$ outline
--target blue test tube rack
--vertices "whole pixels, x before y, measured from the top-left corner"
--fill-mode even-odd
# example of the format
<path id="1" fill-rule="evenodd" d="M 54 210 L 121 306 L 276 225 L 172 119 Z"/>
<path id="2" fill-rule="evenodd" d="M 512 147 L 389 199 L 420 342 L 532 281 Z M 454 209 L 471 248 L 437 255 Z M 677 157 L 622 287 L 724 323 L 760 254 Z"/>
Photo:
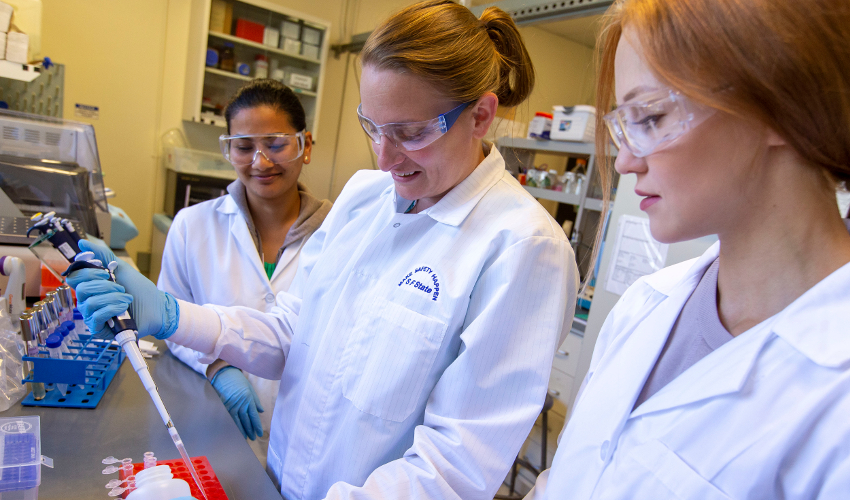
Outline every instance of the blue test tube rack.
<path id="1" fill-rule="evenodd" d="M 24 383 L 35 382 L 45 383 L 45 389 L 50 389 L 42 400 L 35 400 L 31 392 L 22 400 L 22 405 L 29 406 L 94 409 L 97 406 L 126 356 L 121 348 L 110 340 L 92 339 L 91 335 L 81 334 L 79 339 L 69 345 L 70 353 L 66 354 L 60 359 L 49 358 L 45 347 L 40 345 L 40 353 L 45 357 L 36 357 L 24 356 L 22 360 L 31 362 L 33 366 L 29 377 L 23 380 Z M 68 384 L 67 393 L 61 394 L 55 384 Z"/>

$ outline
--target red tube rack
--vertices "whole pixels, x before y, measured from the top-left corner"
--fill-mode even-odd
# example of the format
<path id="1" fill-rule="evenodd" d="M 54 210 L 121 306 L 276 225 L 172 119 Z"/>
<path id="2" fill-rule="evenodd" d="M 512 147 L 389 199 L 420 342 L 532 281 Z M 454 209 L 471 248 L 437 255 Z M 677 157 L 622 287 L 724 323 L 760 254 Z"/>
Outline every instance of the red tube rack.
<path id="1" fill-rule="evenodd" d="M 228 500 L 224 490 L 214 472 L 206 456 L 201 456 L 197 457 L 192 457 L 191 460 L 201 480 L 206 494 L 207 500 Z M 186 467 L 182 459 L 177 459 L 173 460 L 157 460 L 157 465 L 168 465 L 171 469 L 173 477 L 184 480 L 189 484 L 191 491 L 191 496 L 200 500 L 204 498 L 201 494 L 190 473 Z M 144 469 L 144 463 L 134 463 L 133 475 Z M 122 480 L 126 477 L 122 469 L 118 474 Z M 124 499 L 129 493 L 125 493 L 121 495 Z"/>

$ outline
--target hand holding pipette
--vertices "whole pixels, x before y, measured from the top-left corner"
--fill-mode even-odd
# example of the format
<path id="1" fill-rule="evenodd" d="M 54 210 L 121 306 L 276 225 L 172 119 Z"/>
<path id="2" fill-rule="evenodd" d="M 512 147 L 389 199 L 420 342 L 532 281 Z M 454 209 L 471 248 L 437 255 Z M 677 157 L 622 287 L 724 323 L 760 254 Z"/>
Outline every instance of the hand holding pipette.
<path id="1" fill-rule="evenodd" d="M 112 333 L 116 342 L 121 346 L 151 397 L 173 441 L 203 496 L 207 498 L 201 481 L 186 451 L 182 441 L 164 405 L 137 344 L 139 333 L 127 307 L 134 301 L 132 296 L 127 299 L 122 286 L 116 283 L 115 271 L 121 266 L 110 250 L 104 251 L 84 240 L 79 242 L 82 251 L 69 256 L 71 248 L 67 241 L 73 241 L 75 248 L 77 244 L 55 217 L 42 216 L 30 230 L 38 229 L 46 239 L 56 246 L 58 242 L 65 246 L 59 250 L 72 263 L 63 275 L 82 273 L 74 279 L 69 278 L 67 283 L 77 289 L 81 310 L 86 317 L 96 311 L 97 319 L 87 318 L 91 331 L 105 334 Z M 164 337 L 171 335 L 176 328 L 178 315 L 176 301 L 169 295 L 157 290 L 162 296 L 154 294 L 156 298 L 160 298 L 166 304 L 157 304 L 167 317 L 171 313 L 170 322 L 160 323 L 156 333 L 151 327 L 143 329 L 144 334 L 158 333 Z M 137 308 L 142 318 L 149 316 L 151 308 Z M 100 294 L 92 293 L 89 288 L 109 289 L 110 293 Z M 143 278 L 140 284 L 143 292 L 152 293 L 143 285 L 150 282 Z M 93 281 L 81 282 L 83 276 Z M 101 250 L 97 256 L 91 249 Z M 128 273 L 132 282 L 133 273 Z M 61 233 L 65 234 L 60 238 L 56 235 Z M 155 322 L 146 322 L 149 326 Z"/>

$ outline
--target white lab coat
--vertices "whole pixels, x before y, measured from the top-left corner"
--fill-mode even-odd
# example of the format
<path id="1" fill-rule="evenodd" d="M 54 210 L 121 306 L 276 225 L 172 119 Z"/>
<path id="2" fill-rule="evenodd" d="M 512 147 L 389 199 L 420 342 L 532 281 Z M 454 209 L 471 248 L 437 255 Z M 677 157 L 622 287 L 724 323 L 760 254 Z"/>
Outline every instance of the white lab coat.
<path id="1" fill-rule="evenodd" d="M 307 237 L 294 242 L 285 248 L 270 281 L 267 276 L 253 239 L 237 204 L 229 194 L 183 209 L 177 213 L 167 236 L 157 287 L 179 299 L 199 304 L 217 304 L 229 306 L 243 306 L 267 312 L 273 308 L 276 293 L 288 290 L 297 270 L 298 255 Z M 265 436 L 251 443 L 262 462 L 268 444 L 273 408 L 279 389 L 280 379 L 270 380 L 246 373 L 266 411 L 259 414 Z M 166 341 L 174 355 L 204 376 L 208 364 L 199 362 L 197 351 Z"/>
<path id="2" fill-rule="evenodd" d="M 200 307 L 180 302 L 180 326 L 171 339 L 262 375 L 283 374 L 271 435 L 268 464 L 287 499 L 351 498 L 432 499 L 492 499 L 538 415 L 545 396 L 554 352 L 568 332 L 576 298 L 577 274 L 573 253 L 562 229 L 505 169 L 502 157 L 494 146 L 476 170 L 432 207 L 420 214 L 403 214 L 410 201 L 396 197 L 390 174 L 374 171 L 359 171 L 347 184 L 324 223 L 303 248 L 291 293 L 279 293 L 273 316 L 242 308 Z M 218 339 L 208 333 L 220 327 Z"/>
<path id="3" fill-rule="evenodd" d="M 563 431 L 551 469 L 542 473 L 528 499 L 613 499 L 646 500 L 671 499 L 827 499 L 850 498 L 850 331 L 847 326 L 850 309 L 850 263 L 842 267 L 777 314 L 730 341 L 689 368 L 636 409 L 632 408 L 683 306 L 707 268 L 718 256 L 719 242 L 699 258 L 664 269 L 635 283 L 621 298 L 602 327 L 588 373 L 568 424 Z"/>

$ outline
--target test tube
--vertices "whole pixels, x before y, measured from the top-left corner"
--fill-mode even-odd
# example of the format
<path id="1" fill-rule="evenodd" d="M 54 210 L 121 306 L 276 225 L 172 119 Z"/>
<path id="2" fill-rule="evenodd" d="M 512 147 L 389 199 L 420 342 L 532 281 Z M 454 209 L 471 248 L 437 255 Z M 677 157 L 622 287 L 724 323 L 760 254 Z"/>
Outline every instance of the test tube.
<path id="1" fill-rule="evenodd" d="M 46 345 L 51 359 L 61 359 L 63 358 L 61 349 L 62 343 L 61 335 L 53 334 L 47 338 Z M 56 383 L 55 386 L 62 396 L 67 393 L 67 384 Z"/>
<path id="2" fill-rule="evenodd" d="M 57 296 L 57 292 L 53 291 L 46 293 L 44 301 L 45 307 L 49 312 L 51 316 L 53 326 L 56 327 L 61 323 L 61 307 L 60 302 Z"/>
<path id="3" fill-rule="evenodd" d="M 60 325 L 67 329 L 69 333 L 68 338 L 70 342 L 75 342 L 79 341 L 79 336 L 77 331 L 76 324 L 72 321 L 65 321 Z"/>
<path id="4" fill-rule="evenodd" d="M 37 317 L 29 312 L 25 312 L 20 315 L 20 321 L 23 340 L 25 344 L 26 354 L 31 357 L 35 357 L 39 356 L 38 343 L 38 334 L 40 330 Z M 30 383 L 32 393 L 35 400 L 42 400 L 45 396 L 45 388 L 43 383 L 37 382 Z M 32 361 L 23 363 L 25 373 L 23 378 L 28 378 L 34 367 Z"/>
<path id="5" fill-rule="evenodd" d="M 152 468 L 157 466 L 157 460 L 153 453 L 154 452 L 146 452 L 144 455 L 144 469 Z"/>
<path id="6" fill-rule="evenodd" d="M 73 321 L 73 307 L 74 301 L 71 287 L 65 284 L 63 284 L 57 288 L 57 296 L 59 297 L 63 313 L 63 321 Z"/>
<path id="7" fill-rule="evenodd" d="M 72 354 L 69 346 L 70 342 L 69 335 L 69 330 L 64 325 L 60 325 L 56 332 L 57 334 L 61 334 L 62 338 L 62 343 L 61 348 L 64 354 L 70 357 Z"/>
<path id="8" fill-rule="evenodd" d="M 87 328 L 84 322 L 83 316 L 77 308 L 73 308 L 73 321 L 74 321 L 78 336 L 84 334 L 88 334 Z"/>
<path id="9" fill-rule="evenodd" d="M 46 339 L 52 332 L 49 325 L 49 320 L 41 302 L 36 302 L 30 310 L 32 314 L 37 320 L 38 330 L 34 337 L 38 344 L 43 344 L 46 340 Z"/>
<path id="10" fill-rule="evenodd" d="M 134 474 L 132 459 L 130 458 L 122 459 L 122 469 L 126 477 L 128 478 Z"/>

